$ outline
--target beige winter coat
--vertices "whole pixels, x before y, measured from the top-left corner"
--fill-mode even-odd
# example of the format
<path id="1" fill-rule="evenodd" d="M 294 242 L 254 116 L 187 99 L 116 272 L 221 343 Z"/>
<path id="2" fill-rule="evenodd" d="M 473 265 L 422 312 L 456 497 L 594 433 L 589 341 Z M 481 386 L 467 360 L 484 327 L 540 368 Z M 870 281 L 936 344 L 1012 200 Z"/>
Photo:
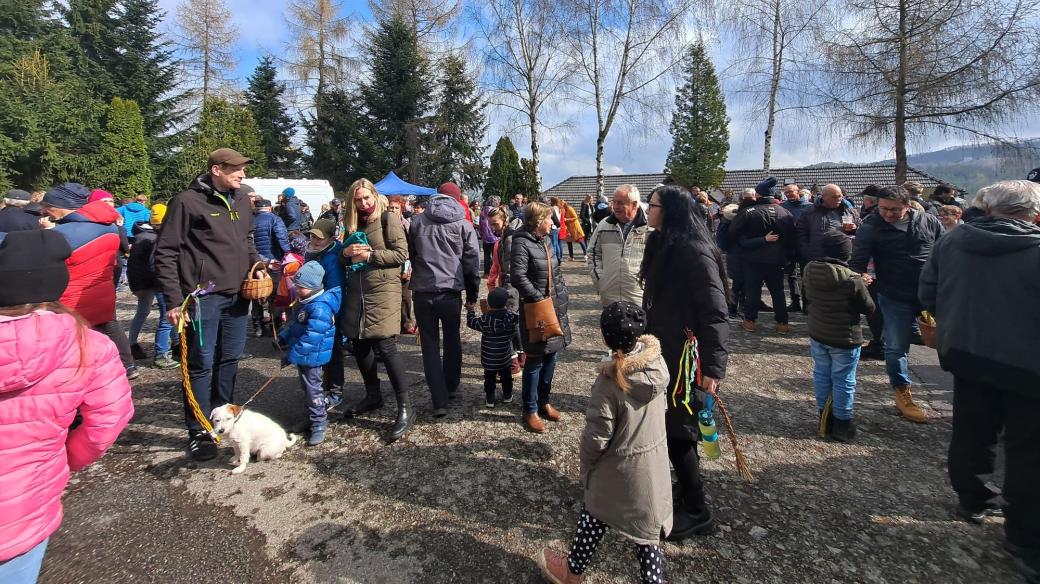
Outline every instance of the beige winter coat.
<path id="1" fill-rule="evenodd" d="M 364 231 L 373 250 L 371 258 L 364 269 L 347 273 L 346 313 L 345 332 L 350 339 L 381 339 L 399 335 L 400 329 L 402 284 L 400 277 L 402 267 L 408 255 L 407 243 L 402 222 L 391 214 L 386 220 L 376 219 L 362 225 L 360 229 Z M 344 262 L 349 264 L 349 258 L 344 258 Z"/>
<path id="2" fill-rule="evenodd" d="M 638 280 L 638 275 L 643 256 L 646 239 L 651 231 L 647 224 L 643 211 L 639 210 L 627 238 L 623 238 L 622 228 L 614 215 L 610 215 L 599 223 L 589 242 L 587 260 L 591 279 L 604 307 L 618 301 L 629 301 L 642 306 L 643 289 Z"/>
<path id="3" fill-rule="evenodd" d="M 601 373 L 593 386 L 580 447 L 581 478 L 585 491 L 585 507 L 590 514 L 638 544 L 657 545 L 662 537 L 670 532 L 672 525 L 671 483 L 666 441 L 665 419 L 667 387 L 669 376 L 657 339 L 649 334 L 641 337 L 635 350 L 627 356 L 623 370 L 631 388 L 626 394 L 607 374 Z"/>

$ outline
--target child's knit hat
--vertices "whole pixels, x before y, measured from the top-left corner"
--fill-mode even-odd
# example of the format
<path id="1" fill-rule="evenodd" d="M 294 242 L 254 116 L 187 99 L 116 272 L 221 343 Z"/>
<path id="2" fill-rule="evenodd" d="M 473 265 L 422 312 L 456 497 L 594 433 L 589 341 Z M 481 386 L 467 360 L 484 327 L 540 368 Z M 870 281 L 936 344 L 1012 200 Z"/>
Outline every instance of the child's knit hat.
<path id="1" fill-rule="evenodd" d="M 829 229 L 821 234 L 820 238 L 821 250 L 825 257 L 839 260 L 847 262 L 851 259 L 853 245 L 851 239 L 844 233 L 835 229 Z"/>
<path id="2" fill-rule="evenodd" d="M 503 308 L 507 305 L 509 298 L 509 294 L 506 288 L 498 287 L 491 291 L 488 296 L 488 304 L 491 309 L 498 310 Z"/>
<path id="3" fill-rule="evenodd" d="M 647 324 L 645 311 L 639 306 L 631 302 L 625 301 L 620 301 L 607 306 L 601 314 L 600 324 L 602 333 L 608 347 L 613 350 L 620 350 L 627 354 L 633 350 L 639 337 L 645 333 Z"/>
<path id="4" fill-rule="evenodd" d="M 303 254 L 307 248 L 308 239 L 304 234 L 298 234 L 288 237 L 289 249 L 292 253 Z"/>
<path id="5" fill-rule="evenodd" d="M 302 287 L 314 290 L 323 288 L 323 279 L 325 275 L 325 271 L 322 265 L 317 261 L 312 260 L 305 263 L 297 272 L 294 278 L 294 282 L 298 287 Z"/>

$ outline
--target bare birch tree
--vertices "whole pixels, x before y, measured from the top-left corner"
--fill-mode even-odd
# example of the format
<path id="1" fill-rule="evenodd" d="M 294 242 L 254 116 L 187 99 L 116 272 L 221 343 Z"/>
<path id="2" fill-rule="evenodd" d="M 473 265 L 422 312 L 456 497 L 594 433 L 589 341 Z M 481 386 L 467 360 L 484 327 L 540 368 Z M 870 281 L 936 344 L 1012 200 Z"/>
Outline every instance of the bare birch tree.
<path id="1" fill-rule="evenodd" d="M 426 46 L 431 37 L 436 37 L 453 24 L 460 14 L 462 9 L 462 0 L 369 0 L 368 5 L 374 17 L 378 21 L 386 20 L 396 15 L 401 16 L 404 21 L 412 26 L 415 34 L 417 46 Z"/>
<path id="2" fill-rule="evenodd" d="M 691 5 L 691 0 L 569 0 L 566 37 L 577 72 L 575 84 L 576 97 L 595 108 L 597 124 L 596 162 L 598 194 L 603 194 L 604 168 L 604 145 L 622 110 L 631 108 L 630 115 L 644 117 L 666 113 L 671 107 L 672 89 L 662 83 L 682 59 L 684 44 L 678 40 L 682 38 L 683 21 Z"/>
<path id="3" fill-rule="evenodd" d="M 779 113 L 803 107 L 805 94 L 802 88 L 807 77 L 814 68 L 812 61 L 818 56 L 812 43 L 814 27 L 818 25 L 818 16 L 829 0 L 746 0 L 742 2 L 727 3 L 719 13 L 737 35 L 737 48 L 733 60 L 722 74 L 736 76 L 742 81 L 734 93 L 751 105 L 750 118 L 765 118 L 763 153 L 763 169 L 769 170 L 771 166 L 772 144 Z"/>
<path id="4" fill-rule="evenodd" d="M 293 0 L 288 7 L 288 22 L 293 35 L 294 44 L 289 47 L 288 68 L 297 89 L 309 92 L 313 87 L 313 100 L 316 105 L 321 103 L 320 97 L 331 89 L 339 87 L 345 73 L 356 69 L 358 63 L 348 55 L 345 46 L 351 31 L 351 18 L 342 15 L 342 3 L 338 0 Z"/>
<path id="5" fill-rule="evenodd" d="M 231 72 L 235 66 L 233 47 L 239 36 L 238 30 L 230 18 L 231 12 L 224 0 L 182 0 L 176 10 L 176 26 L 175 35 L 176 41 L 183 53 L 183 59 L 189 78 L 193 76 L 199 78 L 200 86 L 196 92 L 201 99 L 200 103 L 217 94 L 229 80 Z"/>
<path id="6" fill-rule="evenodd" d="M 847 0 L 829 19 L 818 41 L 826 60 L 826 81 L 817 88 L 837 119 L 855 130 L 853 139 L 882 143 L 893 139 L 896 158 L 896 182 L 903 183 L 907 172 L 907 141 L 937 134 L 957 134 L 1004 142 L 1001 132 L 1022 114 L 1035 108 L 1040 92 L 1040 33 L 1037 27 L 1039 0 Z"/>
<path id="7" fill-rule="evenodd" d="M 484 55 L 487 66 L 485 81 L 491 92 L 491 102 L 508 110 L 519 116 L 529 131 L 533 165 L 540 184 L 539 128 L 547 128 L 544 115 L 558 97 L 571 75 L 563 42 L 563 15 L 558 12 L 556 3 L 551 0 L 489 0 L 474 8 L 474 21 L 484 41 Z"/>

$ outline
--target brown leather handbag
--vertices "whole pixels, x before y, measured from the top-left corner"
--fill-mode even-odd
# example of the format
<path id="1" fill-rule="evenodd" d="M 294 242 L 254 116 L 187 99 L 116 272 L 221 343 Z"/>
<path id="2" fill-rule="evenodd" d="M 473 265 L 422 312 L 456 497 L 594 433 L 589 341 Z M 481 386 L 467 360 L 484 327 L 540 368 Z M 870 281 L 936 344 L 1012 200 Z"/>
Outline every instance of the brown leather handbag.
<path id="1" fill-rule="evenodd" d="M 547 244 L 543 243 L 548 265 L 548 295 L 540 301 L 523 304 L 526 327 L 528 331 L 529 341 L 533 343 L 543 343 L 553 338 L 565 336 L 557 316 L 552 298 L 553 282 L 552 263 Z"/>

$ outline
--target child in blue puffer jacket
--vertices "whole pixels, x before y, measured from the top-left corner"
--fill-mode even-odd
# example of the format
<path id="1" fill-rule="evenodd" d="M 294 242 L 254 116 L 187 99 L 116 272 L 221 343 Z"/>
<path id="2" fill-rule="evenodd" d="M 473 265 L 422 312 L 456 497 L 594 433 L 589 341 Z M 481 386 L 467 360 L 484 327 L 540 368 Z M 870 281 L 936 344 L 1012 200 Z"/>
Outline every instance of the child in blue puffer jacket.
<path id="1" fill-rule="evenodd" d="M 286 350 L 282 365 L 293 364 L 297 366 L 301 385 L 307 396 L 311 430 L 307 445 L 314 446 L 323 442 L 327 428 L 326 399 L 322 385 L 322 368 L 331 360 L 336 332 L 335 317 L 341 307 L 341 288 L 323 289 L 324 268 L 318 261 L 307 261 L 296 273 L 294 281 L 298 297 L 293 305 L 293 314 L 291 324 L 279 333 L 279 340 Z"/>

